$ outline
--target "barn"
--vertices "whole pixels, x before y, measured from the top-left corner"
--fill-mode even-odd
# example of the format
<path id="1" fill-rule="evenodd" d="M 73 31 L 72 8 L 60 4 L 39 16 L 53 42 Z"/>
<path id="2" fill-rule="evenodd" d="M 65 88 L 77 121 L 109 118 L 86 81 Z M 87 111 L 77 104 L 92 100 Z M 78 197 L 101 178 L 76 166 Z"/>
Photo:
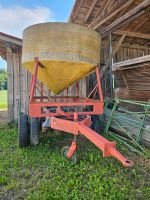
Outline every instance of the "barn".
<path id="1" fill-rule="evenodd" d="M 8 86 L 8 91 L 7 89 L 8 97 L 8 119 L 9 121 L 13 121 L 17 119 L 19 114 L 19 112 L 27 112 L 28 103 L 29 85 L 31 75 L 27 71 L 26 69 L 21 66 L 22 48 L 22 39 L 6 34 L 2 33 L 0 33 L 0 55 L 7 63 Z"/>
<path id="2" fill-rule="evenodd" d="M 111 97 L 135 100 L 140 101 L 148 101 L 150 96 L 150 81 L 149 77 L 150 51 L 150 23 L 149 19 L 150 15 L 149 10 L 149 0 L 132 0 L 128 1 L 124 0 L 104 0 L 100 1 L 96 0 L 92 1 L 86 0 L 76 0 L 70 15 L 69 22 L 89 27 L 97 31 L 100 35 L 102 40 L 101 49 L 100 72 L 103 94 L 106 97 Z M 0 33 L 0 56 L 7 61 L 8 83 L 8 115 L 9 121 L 16 120 L 20 112 L 28 112 L 29 87 L 31 76 L 27 70 L 21 67 L 22 45 L 22 40 L 18 38 L 2 33 Z M 87 96 L 94 83 L 94 78 L 90 77 L 89 79 L 86 78 L 82 83 L 83 87 L 83 91 Z"/>
<path id="3" fill-rule="evenodd" d="M 108 96 L 126 99 L 139 100 L 147 101 L 150 97 L 150 91 L 149 87 L 150 83 L 149 75 L 150 55 L 150 30 L 149 1 L 138 0 L 132 0 L 128 1 L 122 0 L 104 0 L 100 1 L 96 0 L 92 1 L 84 0 L 77 0 L 72 11 L 69 21 L 75 23 L 90 27 L 100 33 L 102 39 L 101 58 L 101 79 L 103 87 L 103 95 Z"/>

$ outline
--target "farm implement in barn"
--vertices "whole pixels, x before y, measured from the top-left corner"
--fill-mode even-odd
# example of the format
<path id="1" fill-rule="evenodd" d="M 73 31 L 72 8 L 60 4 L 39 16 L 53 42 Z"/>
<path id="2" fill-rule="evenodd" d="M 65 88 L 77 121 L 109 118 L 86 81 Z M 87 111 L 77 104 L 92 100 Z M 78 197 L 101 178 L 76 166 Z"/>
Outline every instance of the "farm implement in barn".
<path id="1" fill-rule="evenodd" d="M 47 95 L 41 82 L 37 80 L 38 72 L 40 68 L 44 67 L 37 56 L 34 60 L 34 71 L 32 77 L 30 88 L 29 110 L 30 122 L 30 144 L 34 145 L 38 144 L 39 136 L 39 119 L 45 119 L 45 122 L 43 123 L 43 127 L 48 127 L 52 129 L 62 131 L 65 133 L 70 133 L 74 135 L 74 138 L 70 147 L 63 147 L 62 151 L 68 159 L 74 156 L 77 149 L 77 138 L 79 135 L 83 135 L 100 149 L 103 153 L 103 157 L 114 157 L 121 162 L 124 167 L 133 167 L 133 162 L 129 160 L 120 153 L 116 148 L 116 143 L 109 141 L 96 132 L 90 128 L 92 122 L 91 120 L 91 116 L 103 114 L 103 99 L 101 87 L 100 78 L 99 68 L 96 66 L 92 73 L 96 73 L 96 77 L 97 81 L 96 85 L 91 92 L 86 98 L 80 96 L 80 90 L 78 82 L 75 84 L 74 89 L 76 90 L 77 96 L 69 96 L 68 92 L 68 88 L 64 91 L 66 95 L 62 96 L 51 96 Z M 29 144 L 28 138 L 29 132 L 27 127 L 28 125 L 27 115 L 21 113 L 19 120 L 19 144 L 21 147 Z M 96 94 L 99 98 L 99 100 L 95 99 Z M 36 95 L 36 91 L 38 91 L 39 95 Z M 88 106 L 88 110 L 86 109 Z"/>

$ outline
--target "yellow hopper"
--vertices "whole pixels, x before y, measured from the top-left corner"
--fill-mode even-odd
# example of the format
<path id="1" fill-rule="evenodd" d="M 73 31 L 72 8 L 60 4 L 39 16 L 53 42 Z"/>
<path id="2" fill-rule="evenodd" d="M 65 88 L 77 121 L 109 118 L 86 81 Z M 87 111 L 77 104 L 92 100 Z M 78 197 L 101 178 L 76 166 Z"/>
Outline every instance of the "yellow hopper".
<path id="1" fill-rule="evenodd" d="M 33 74 L 34 66 L 34 57 L 38 57 L 43 67 L 39 67 L 38 72 L 38 79 L 48 87 L 52 91 L 57 94 L 65 89 L 72 84 L 88 74 L 92 71 L 99 62 L 100 56 L 100 38 L 98 33 L 86 27 L 74 24 L 68 23 L 41 23 L 29 27 L 24 30 L 23 35 L 23 47 L 22 62 L 23 66 L 27 68 Z"/>

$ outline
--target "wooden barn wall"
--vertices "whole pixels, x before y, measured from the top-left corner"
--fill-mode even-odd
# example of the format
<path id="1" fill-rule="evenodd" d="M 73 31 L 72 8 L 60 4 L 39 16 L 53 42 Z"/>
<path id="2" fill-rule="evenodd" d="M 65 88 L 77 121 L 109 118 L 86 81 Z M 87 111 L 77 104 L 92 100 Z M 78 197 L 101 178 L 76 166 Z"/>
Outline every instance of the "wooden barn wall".
<path id="1" fill-rule="evenodd" d="M 113 58 L 113 63 L 117 63 L 123 61 L 136 58 L 147 55 L 150 55 L 150 47 L 146 46 L 141 46 L 137 44 L 133 44 L 133 45 L 123 43 L 116 53 Z M 103 71 L 101 78 L 102 88 L 104 97 L 109 97 L 110 95 L 110 81 L 108 68 L 109 58 L 109 47 L 107 43 L 105 42 L 106 43 L 102 43 L 101 54 L 101 61 L 100 59 L 101 65 L 101 70 L 102 72 L 104 68 L 108 69 Z M 112 55 L 116 46 L 115 43 L 113 43 L 112 48 Z M 114 78 L 115 80 L 115 77 Z"/>
<path id="2" fill-rule="evenodd" d="M 135 47 L 121 46 L 118 50 L 115 56 L 114 57 L 113 63 L 114 61 L 114 63 L 123 61 L 136 58 L 139 57 L 146 56 L 144 55 L 149 55 L 150 53 L 150 48 L 142 47 L 138 46 L 140 47 Z"/>
<path id="3" fill-rule="evenodd" d="M 123 61 L 127 60 L 132 59 L 146 55 L 149 55 L 150 53 L 150 47 L 145 46 L 135 45 L 123 44 L 118 50 L 113 58 L 113 61 L 114 63 Z M 101 63 L 103 64 L 107 64 L 108 62 L 109 56 L 108 58 L 109 54 L 109 48 L 108 44 L 104 43 L 103 45 L 102 43 L 101 54 Z M 114 43 L 112 46 L 112 52 L 113 52 L 116 46 Z"/>
<path id="4" fill-rule="evenodd" d="M 9 121 L 12 121 L 17 119 L 20 112 L 27 112 L 28 96 L 30 79 L 30 75 L 27 71 L 27 70 L 22 67 L 21 66 L 21 62 L 22 48 L 19 46 L 15 46 L 15 48 L 8 47 L 7 50 L 7 54 L 6 58 L 7 64 L 8 84 L 8 115 Z"/>

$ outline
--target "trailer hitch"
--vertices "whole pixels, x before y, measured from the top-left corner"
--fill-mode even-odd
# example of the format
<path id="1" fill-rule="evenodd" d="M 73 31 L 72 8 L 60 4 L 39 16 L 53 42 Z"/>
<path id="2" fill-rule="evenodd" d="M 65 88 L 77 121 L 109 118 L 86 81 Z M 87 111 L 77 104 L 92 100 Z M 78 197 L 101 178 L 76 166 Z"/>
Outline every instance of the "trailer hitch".
<path id="1" fill-rule="evenodd" d="M 121 162 L 124 167 L 133 167 L 134 163 L 122 155 L 116 148 L 116 144 L 117 143 L 108 141 L 108 140 L 91 129 L 89 127 L 91 123 L 91 118 L 90 116 L 86 116 L 82 121 L 77 121 L 63 119 L 54 117 L 51 117 L 51 128 L 74 134 L 76 136 L 80 134 L 83 135 L 99 148 L 103 153 L 103 157 L 109 157 L 111 156 L 115 158 Z M 73 141 L 69 149 L 66 157 L 69 158 L 73 155 L 77 148 L 76 142 Z"/>

